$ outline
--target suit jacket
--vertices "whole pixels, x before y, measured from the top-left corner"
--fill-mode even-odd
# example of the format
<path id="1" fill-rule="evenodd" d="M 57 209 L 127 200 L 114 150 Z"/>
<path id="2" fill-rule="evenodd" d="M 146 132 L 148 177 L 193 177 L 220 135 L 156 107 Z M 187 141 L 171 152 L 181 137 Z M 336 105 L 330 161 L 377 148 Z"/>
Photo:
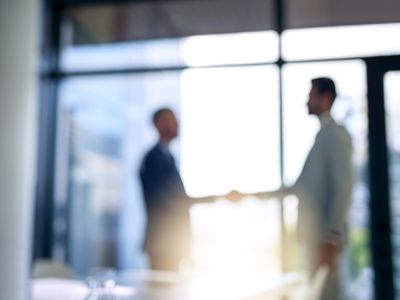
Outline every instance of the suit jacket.
<path id="1" fill-rule="evenodd" d="M 184 256 L 188 250 L 190 237 L 189 204 L 188 197 L 185 191 L 184 186 L 172 156 L 166 147 L 159 142 L 146 154 L 142 162 L 140 170 L 140 176 L 147 214 L 147 225 L 144 246 L 144 250 L 149 253 L 160 255 Z"/>
<path id="2" fill-rule="evenodd" d="M 334 240 L 342 244 L 346 237 L 346 221 L 351 201 L 353 181 L 352 156 L 352 146 L 351 137 L 344 127 L 339 125 L 328 115 L 322 122 L 321 128 L 316 136 L 314 144 L 306 160 L 302 171 L 294 186 L 294 193 L 298 195 L 299 199 L 299 233 L 306 243 L 316 244 L 324 240 Z"/>

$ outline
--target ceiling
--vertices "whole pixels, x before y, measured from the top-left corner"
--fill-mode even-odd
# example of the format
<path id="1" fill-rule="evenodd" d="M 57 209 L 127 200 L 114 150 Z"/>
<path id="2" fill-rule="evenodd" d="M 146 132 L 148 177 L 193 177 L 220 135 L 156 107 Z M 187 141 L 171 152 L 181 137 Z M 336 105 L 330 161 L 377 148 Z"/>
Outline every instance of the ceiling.
<path id="1" fill-rule="evenodd" d="M 204 0 L 146 1 L 142 0 L 122 3 L 107 3 L 103 1 L 99 4 L 72 6 L 65 13 L 64 24 L 71 29 L 74 44 L 108 43 L 137 40 L 189 36 L 207 34 L 258 31 L 276 29 L 276 23 L 275 0 Z M 400 1 L 395 0 L 287 0 L 283 2 L 284 12 L 284 29 L 315 27 L 363 24 L 400 22 Z"/>

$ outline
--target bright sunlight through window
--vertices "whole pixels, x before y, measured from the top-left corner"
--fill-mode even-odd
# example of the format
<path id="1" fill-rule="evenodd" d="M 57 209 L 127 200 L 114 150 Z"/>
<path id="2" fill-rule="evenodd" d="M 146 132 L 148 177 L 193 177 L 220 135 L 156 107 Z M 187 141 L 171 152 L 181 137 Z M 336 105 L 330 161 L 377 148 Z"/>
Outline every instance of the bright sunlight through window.
<path id="1" fill-rule="evenodd" d="M 400 53 L 400 24 L 381 24 L 377 25 L 368 25 L 350 26 L 330 27 L 303 29 L 288 30 L 283 33 L 282 40 L 283 57 L 288 60 L 299 60 L 312 59 L 333 58 L 356 57 L 383 55 L 391 55 Z"/>

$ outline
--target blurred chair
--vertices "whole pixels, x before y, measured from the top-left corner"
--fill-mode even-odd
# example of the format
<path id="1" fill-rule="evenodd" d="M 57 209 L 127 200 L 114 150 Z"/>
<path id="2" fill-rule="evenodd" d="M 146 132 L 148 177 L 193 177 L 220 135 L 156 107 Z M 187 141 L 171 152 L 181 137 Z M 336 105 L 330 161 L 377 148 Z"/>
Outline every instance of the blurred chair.
<path id="1" fill-rule="evenodd" d="M 51 278 L 49 277 L 58 278 L 71 279 L 76 277 L 71 269 L 65 264 L 61 262 L 52 260 L 43 259 L 39 259 L 34 262 L 32 272 L 32 279 L 45 278 Z"/>

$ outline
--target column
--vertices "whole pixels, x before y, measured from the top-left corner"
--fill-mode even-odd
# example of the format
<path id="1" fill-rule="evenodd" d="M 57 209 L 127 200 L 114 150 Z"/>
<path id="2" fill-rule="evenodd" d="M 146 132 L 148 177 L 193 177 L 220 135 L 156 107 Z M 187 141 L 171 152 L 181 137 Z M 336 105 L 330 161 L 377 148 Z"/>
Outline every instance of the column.
<path id="1" fill-rule="evenodd" d="M 0 2 L 0 165 L 0 299 L 20 300 L 28 298 L 28 281 L 31 250 L 31 235 L 33 231 L 33 210 L 36 138 L 36 109 L 38 40 L 38 17 L 39 9 L 37 0 L 14 0 L 10 1 L 4 0 Z"/>

